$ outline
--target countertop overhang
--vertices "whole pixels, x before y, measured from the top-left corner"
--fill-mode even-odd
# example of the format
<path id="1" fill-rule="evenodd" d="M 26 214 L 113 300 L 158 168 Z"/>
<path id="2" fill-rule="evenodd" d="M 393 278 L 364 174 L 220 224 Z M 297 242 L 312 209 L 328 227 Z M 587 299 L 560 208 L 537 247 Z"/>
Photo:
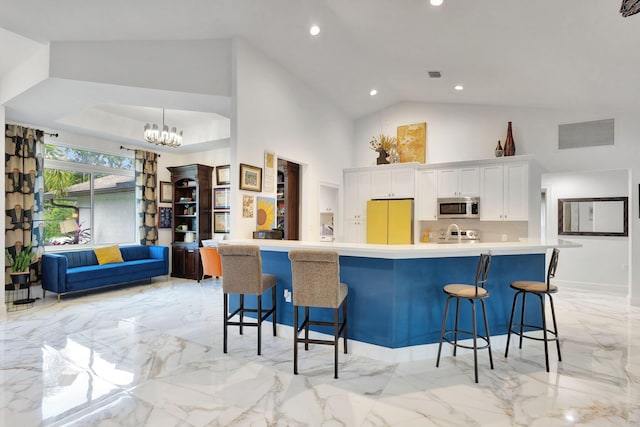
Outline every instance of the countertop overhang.
<path id="1" fill-rule="evenodd" d="M 565 248 L 579 248 L 580 244 L 562 239 L 542 242 L 537 240 L 524 240 L 517 242 L 454 243 L 443 244 L 435 243 L 421 243 L 406 245 L 365 244 L 330 242 L 278 240 L 250 239 L 221 241 L 217 244 L 253 244 L 259 246 L 261 250 L 280 252 L 287 252 L 294 249 L 325 250 L 335 250 L 342 256 L 347 256 L 390 259 L 408 259 L 431 258 L 460 257 L 477 256 L 488 251 L 495 255 L 541 254 L 552 248 L 557 248 L 561 250 Z"/>

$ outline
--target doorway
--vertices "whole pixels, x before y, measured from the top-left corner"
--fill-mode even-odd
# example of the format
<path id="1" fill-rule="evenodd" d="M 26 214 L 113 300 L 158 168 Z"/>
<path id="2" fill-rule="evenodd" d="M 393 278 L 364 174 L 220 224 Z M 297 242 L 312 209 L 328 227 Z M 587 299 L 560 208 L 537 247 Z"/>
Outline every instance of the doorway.
<path id="1" fill-rule="evenodd" d="M 285 240 L 299 240 L 300 208 L 300 165 L 283 159 L 278 159 L 277 176 L 277 228 L 283 230 Z"/>

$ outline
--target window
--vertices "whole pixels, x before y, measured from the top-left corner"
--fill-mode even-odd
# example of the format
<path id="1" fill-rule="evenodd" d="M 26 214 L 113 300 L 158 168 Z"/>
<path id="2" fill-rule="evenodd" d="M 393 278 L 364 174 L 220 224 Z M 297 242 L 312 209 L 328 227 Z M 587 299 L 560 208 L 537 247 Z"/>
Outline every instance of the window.
<path id="1" fill-rule="evenodd" d="M 71 245 L 98 245 L 120 243 L 134 243 L 136 234 L 135 191 L 135 176 L 133 159 L 125 157 L 57 145 L 45 144 L 44 198 L 45 218 L 44 224 L 46 246 Z"/>

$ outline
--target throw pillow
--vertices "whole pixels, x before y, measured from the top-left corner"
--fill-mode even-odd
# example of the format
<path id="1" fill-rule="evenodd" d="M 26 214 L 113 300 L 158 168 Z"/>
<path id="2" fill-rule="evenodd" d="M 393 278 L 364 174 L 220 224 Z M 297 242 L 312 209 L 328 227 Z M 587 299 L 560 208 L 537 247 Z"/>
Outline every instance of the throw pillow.
<path id="1" fill-rule="evenodd" d="M 119 263 L 124 261 L 119 248 L 118 245 L 109 246 L 100 248 L 95 248 L 94 252 L 98 261 L 100 265 L 112 263 Z"/>

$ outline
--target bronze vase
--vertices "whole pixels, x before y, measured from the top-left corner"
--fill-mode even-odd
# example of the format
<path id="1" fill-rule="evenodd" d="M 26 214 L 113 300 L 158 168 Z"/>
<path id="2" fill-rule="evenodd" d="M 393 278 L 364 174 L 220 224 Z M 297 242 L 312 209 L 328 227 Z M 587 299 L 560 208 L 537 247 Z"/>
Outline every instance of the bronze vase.
<path id="1" fill-rule="evenodd" d="M 515 144 L 513 139 L 512 130 L 512 123 L 510 120 L 508 123 L 507 135 L 504 146 L 504 156 L 514 156 L 516 151 Z"/>
<path id="2" fill-rule="evenodd" d="M 389 162 L 387 158 L 388 155 L 386 151 L 382 150 L 377 152 L 379 153 L 379 155 L 377 159 L 376 158 L 377 165 L 386 164 L 390 163 Z"/>

